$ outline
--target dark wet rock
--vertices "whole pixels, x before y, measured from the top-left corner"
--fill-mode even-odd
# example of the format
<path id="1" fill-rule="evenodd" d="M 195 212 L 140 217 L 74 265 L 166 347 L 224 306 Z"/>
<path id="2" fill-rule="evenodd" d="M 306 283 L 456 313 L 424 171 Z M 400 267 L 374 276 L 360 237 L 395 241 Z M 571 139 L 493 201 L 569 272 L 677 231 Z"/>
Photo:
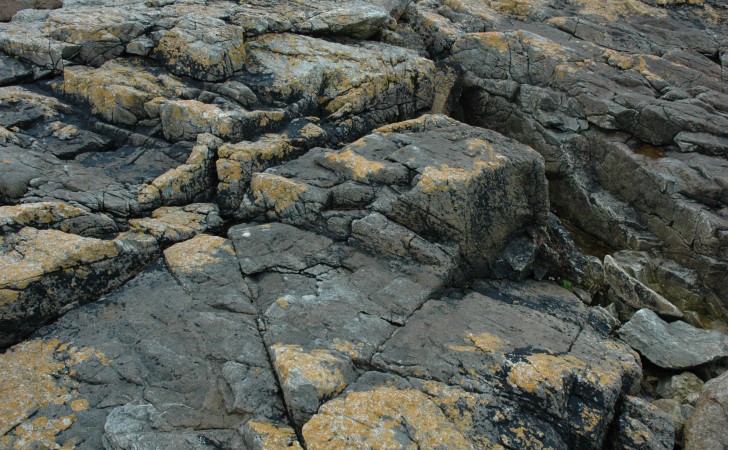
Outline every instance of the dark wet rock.
<path id="1" fill-rule="evenodd" d="M 722 333 L 714 331 L 699 329 L 680 321 L 667 323 L 650 310 L 646 309 L 641 309 L 624 325 L 619 329 L 618 334 L 623 340 L 653 363 L 661 367 L 669 369 L 682 369 L 694 367 L 727 357 L 727 337 Z"/>
<path id="2" fill-rule="evenodd" d="M 727 415 L 727 373 L 707 382 L 704 387 L 691 417 L 685 424 L 684 441 L 684 448 L 701 450 L 706 449 L 719 449 L 727 447 L 727 433 L 726 429 Z"/>
<path id="3" fill-rule="evenodd" d="M 0 86 L 9 86 L 24 81 L 33 76 L 32 66 L 8 56 L 0 55 Z"/>
<path id="4" fill-rule="evenodd" d="M 674 448 L 674 425 L 670 415 L 657 407 L 637 397 L 628 396 L 623 404 L 618 419 L 618 430 L 611 441 L 612 449 L 626 448 L 646 450 L 668 450 Z"/>
<path id="5" fill-rule="evenodd" d="M 673 399 L 660 399 L 658 400 L 654 400 L 651 404 L 669 416 L 673 424 L 675 442 L 680 444 L 683 440 L 683 430 L 686 419 L 683 414 L 680 402 Z"/>

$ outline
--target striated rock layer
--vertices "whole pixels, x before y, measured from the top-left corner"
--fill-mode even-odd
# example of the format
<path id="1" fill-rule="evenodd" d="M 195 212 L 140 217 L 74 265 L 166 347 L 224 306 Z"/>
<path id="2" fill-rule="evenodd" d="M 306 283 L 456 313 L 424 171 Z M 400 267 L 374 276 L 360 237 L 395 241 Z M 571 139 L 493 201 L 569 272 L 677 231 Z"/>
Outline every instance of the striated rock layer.
<path id="1" fill-rule="evenodd" d="M 727 283 L 727 198 L 726 5 L 712 1 L 669 1 L 311 0 L 107 0 L 17 1 L 0 13 L 0 346 L 0 448 L 228 449 L 454 448 L 653 449 L 726 447 L 726 434 L 705 432 L 725 423 Z"/>

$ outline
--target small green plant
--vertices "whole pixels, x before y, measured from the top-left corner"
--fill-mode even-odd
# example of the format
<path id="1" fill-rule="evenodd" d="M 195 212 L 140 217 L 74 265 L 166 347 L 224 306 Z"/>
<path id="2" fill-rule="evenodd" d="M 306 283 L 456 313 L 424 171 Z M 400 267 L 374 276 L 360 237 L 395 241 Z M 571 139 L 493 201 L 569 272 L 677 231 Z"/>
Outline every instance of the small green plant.
<path id="1" fill-rule="evenodd" d="M 573 282 L 571 280 L 567 279 L 560 279 L 560 280 L 559 284 L 565 289 L 572 291 L 573 286 Z"/>

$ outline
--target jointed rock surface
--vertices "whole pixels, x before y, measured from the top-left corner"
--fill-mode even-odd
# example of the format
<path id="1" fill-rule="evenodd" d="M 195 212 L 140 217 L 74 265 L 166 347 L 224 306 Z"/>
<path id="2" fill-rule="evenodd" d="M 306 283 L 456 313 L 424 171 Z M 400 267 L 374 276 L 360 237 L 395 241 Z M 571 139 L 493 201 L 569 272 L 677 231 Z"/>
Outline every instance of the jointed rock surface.
<path id="1" fill-rule="evenodd" d="M 726 411 L 727 309 L 727 6 L 717 1 L 580 0 L 499 1 L 485 0 L 245 0 L 13 0 L 0 15 L 0 346 L 0 448 L 213 449 L 474 448 L 513 449 L 703 449 L 725 440 Z"/>

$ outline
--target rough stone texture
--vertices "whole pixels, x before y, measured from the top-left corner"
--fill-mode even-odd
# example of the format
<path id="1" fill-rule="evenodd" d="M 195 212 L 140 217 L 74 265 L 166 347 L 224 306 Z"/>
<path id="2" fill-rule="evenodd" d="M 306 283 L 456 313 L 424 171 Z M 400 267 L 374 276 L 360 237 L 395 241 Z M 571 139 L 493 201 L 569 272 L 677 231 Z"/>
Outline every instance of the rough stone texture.
<path id="1" fill-rule="evenodd" d="M 618 331 L 619 337 L 656 365 L 669 369 L 683 369 L 697 366 L 727 357 L 727 335 L 715 331 L 698 329 L 681 321 L 667 323 L 650 310 L 646 309 L 641 309 L 624 325 Z"/>
<path id="2" fill-rule="evenodd" d="M 28 334 L 67 309 L 87 302 L 115 289 L 133 276 L 159 251 L 156 242 L 142 235 L 126 234 L 112 240 L 86 238 L 53 230 L 42 230 L 26 227 L 15 233 L 4 235 L 0 239 L 0 322 L 2 329 L 0 336 L 0 345 L 5 346 Z"/>
<path id="3" fill-rule="evenodd" d="M 36 376 L 46 389 L 67 393 L 55 403 L 40 399 L 27 406 L 27 412 L 13 418 L 3 439 L 10 444 L 22 437 L 19 433 L 41 417 L 51 423 L 72 416 L 47 439 L 87 447 L 129 448 L 168 445 L 201 448 L 279 445 L 299 445 L 292 426 L 301 431 L 308 448 L 337 447 L 340 438 L 373 445 L 379 439 L 410 439 L 423 445 L 450 443 L 460 448 L 479 447 L 488 442 L 505 446 L 548 445 L 557 448 L 601 448 L 620 399 L 639 385 L 641 369 L 636 354 L 607 336 L 607 330 L 576 297 L 548 282 L 481 282 L 475 291 L 438 296 L 445 283 L 441 271 L 412 257 L 375 257 L 347 244 L 283 224 L 254 225 L 239 225 L 228 230 L 231 240 L 203 234 L 164 250 L 166 266 L 157 262 L 117 292 L 93 304 L 73 310 L 24 344 L 14 347 L 2 357 L 50 368 Z M 91 346 L 87 361 L 65 355 Z M 400 362 L 410 339 L 421 342 Z M 442 358 L 434 361 L 423 341 L 436 348 Z M 11 402 L 24 391 L 3 389 Z M 59 377 L 64 365 L 73 365 L 73 373 Z M 390 428 L 393 421 L 413 428 Z M 30 354 L 31 345 L 48 351 Z M 437 318 L 439 329 L 427 325 Z"/>
<path id="4" fill-rule="evenodd" d="M 562 217 L 615 249 L 656 250 L 683 266 L 699 271 L 699 286 L 707 286 L 719 297 L 726 312 L 727 282 L 726 154 L 727 130 L 726 75 L 726 7 L 712 2 L 670 4 L 632 0 L 624 2 L 556 1 L 523 2 L 430 0 L 413 3 L 406 17 L 420 33 L 431 52 L 462 69 L 462 113 L 468 122 L 496 130 L 531 146 L 545 157 L 552 203 Z"/>
<path id="5" fill-rule="evenodd" d="M 55 229 L 68 233 L 88 237 L 103 237 L 117 231 L 117 227 L 114 221 L 106 215 L 100 214 L 92 214 L 80 208 L 61 202 L 38 202 L 11 206 L 0 206 L 0 229 L 5 234 L 19 231 L 26 226 L 38 229 Z"/>
<path id="6" fill-rule="evenodd" d="M 505 243 L 547 222 L 547 189 L 540 157 L 526 147 L 487 131 L 467 126 L 441 115 L 428 115 L 382 128 L 338 151 L 312 150 L 305 157 L 252 176 L 250 196 L 242 201 L 238 215 L 247 220 L 263 214 L 267 218 L 326 230 L 332 212 L 338 210 L 373 210 L 431 241 L 456 244 L 468 271 L 480 275 L 492 272 L 499 254 L 505 250 Z M 391 249 L 385 252 L 401 256 L 415 247 L 408 250 Z M 536 247 L 526 250 L 524 257 L 534 259 Z M 360 240 L 353 222 L 351 240 Z M 515 270 L 510 267 L 504 273 Z"/>
<path id="7" fill-rule="evenodd" d="M 688 403 L 695 404 L 695 397 L 701 392 L 704 382 L 694 374 L 690 372 L 685 372 L 680 374 L 674 375 L 664 380 L 659 381 L 656 390 L 659 395 L 663 398 L 676 400 L 682 403 Z"/>
<path id="8" fill-rule="evenodd" d="M 620 449 L 660 450 L 674 448 L 674 425 L 670 415 L 653 405 L 637 397 L 628 396 L 622 407 L 622 412 L 618 418 L 618 431 L 612 438 L 611 443 L 613 449 Z"/>
<path id="9" fill-rule="evenodd" d="M 616 293 L 619 298 L 636 309 L 647 308 L 661 315 L 677 318 L 682 318 L 683 312 L 664 298 L 632 277 L 618 266 L 615 261 L 611 256 L 607 255 L 604 260 L 605 276 L 607 283 Z"/>
<path id="10" fill-rule="evenodd" d="M 61 9 L 17 9 L 19 4 L 56 8 L 54 2 L 20 0 L 2 11 L 13 19 L 0 24 L 0 261 L 6 281 L 0 299 L 0 347 L 37 334 L 0 354 L 0 448 L 8 448 L 456 448 L 671 448 L 680 436 L 680 422 L 702 409 L 694 378 L 661 371 L 642 380 L 641 358 L 612 333 L 642 306 L 701 328 L 726 329 L 726 6 L 714 1 L 686 1 L 296 0 L 65 0 Z M 678 322 L 667 324 L 643 309 L 617 333 L 645 354 L 668 343 L 669 368 L 706 363 L 694 371 L 706 379 L 720 374 L 726 355 L 726 338 Z M 664 336 L 643 347 L 630 332 L 645 316 Z M 653 397 L 667 415 L 634 395 Z"/>
<path id="11" fill-rule="evenodd" d="M 706 383 L 702 391 L 701 396 L 691 417 L 685 424 L 684 441 L 684 448 L 702 450 L 727 448 L 727 432 L 726 428 L 727 418 L 727 373 Z"/>
<path id="12" fill-rule="evenodd" d="M 130 230 L 155 237 L 161 245 L 169 244 L 187 240 L 201 233 L 218 231 L 222 228 L 223 222 L 219 215 L 217 206 L 213 204 L 192 203 L 183 207 L 162 207 L 152 212 L 151 217 L 129 220 Z"/>

